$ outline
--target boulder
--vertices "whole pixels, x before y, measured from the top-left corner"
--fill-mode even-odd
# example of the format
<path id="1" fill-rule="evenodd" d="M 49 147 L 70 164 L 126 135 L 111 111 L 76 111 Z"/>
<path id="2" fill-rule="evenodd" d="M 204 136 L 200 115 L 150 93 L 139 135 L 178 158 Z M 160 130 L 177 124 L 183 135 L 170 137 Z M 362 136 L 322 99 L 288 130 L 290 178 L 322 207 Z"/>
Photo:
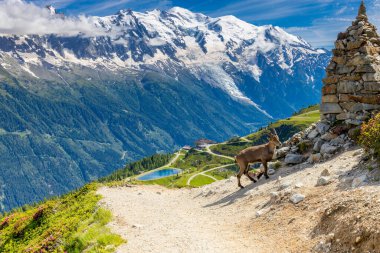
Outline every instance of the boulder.
<path id="1" fill-rule="evenodd" d="M 365 42 L 364 40 L 354 40 L 356 41 L 351 41 L 347 43 L 347 49 L 350 50 L 357 49 L 361 47 Z"/>
<path id="2" fill-rule="evenodd" d="M 322 103 L 321 106 L 320 111 L 325 114 L 329 113 L 338 114 L 342 113 L 343 111 L 339 104 L 337 103 Z"/>
<path id="3" fill-rule="evenodd" d="M 258 210 L 256 213 L 256 218 L 258 218 L 267 213 L 270 211 L 270 208 L 264 208 L 266 209 Z"/>
<path id="4" fill-rule="evenodd" d="M 335 95 L 326 95 L 322 96 L 322 103 L 335 103 L 339 102 L 339 100 L 337 96 Z"/>
<path id="5" fill-rule="evenodd" d="M 319 134 L 320 133 L 316 130 L 318 129 L 316 129 L 312 130 L 308 135 L 307 138 L 311 140 L 316 138 Z"/>
<path id="6" fill-rule="evenodd" d="M 334 146 L 340 146 L 344 144 L 345 142 L 345 141 L 342 137 L 338 137 L 330 141 L 330 144 Z"/>
<path id="7" fill-rule="evenodd" d="M 336 84 L 331 84 L 333 85 L 325 85 L 322 89 L 322 93 L 323 95 L 332 94 L 336 94 L 337 90 L 337 88 Z"/>
<path id="8" fill-rule="evenodd" d="M 357 67 L 354 72 L 357 73 L 375 73 L 376 71 L 376 67 L 369 64 L 367 64 L 365 65 L 357 66 Z"/>
<path id="9" fill-rule="evenodd" d="M 336 138 L 337 136 L 338 138 L 338 135 L 331 133 L 327 133 L 321 136 L 321 138 L 322 140 L 327 141 L 331 141 L 331 140 Z"/>
<path id="10" fill-rule="evenodd" d="M 336 135 L 340 135 L 346 132 L 351 128 L 345 124 L 340 124 L 338 125 L 337 125 L 331 129 L 331 133 L 335 134 Z"/>
<path id="11" fill-rule="evenodd" d="M 275 202 L 281 198 L 281 194 L 278 192 L 271 192 L 270 195 L 270 200 L 272 203 Z"/>
<path id="12" fill-rule="evenodd" d="M 330 145 L 331 144 L 326 143 L 322 145 L 321 148 L 320 152 L 322 155 L 327 154 L 334 154 L 338 149 L 338 147 Z"/>
<path id="13" fill-rule="evenodd" d="M 356 67 L 351 66 L 353 67 L 345 66 L 341 66 L 337 65 L 340 67 L 337 67 L 337 73 L 341 75 L 342 74 L 348 74 L 352 72 L 355 68 Z"/>
<path id="14" fill-rule="evenodd" d="M 372 95 L 366 94 L 368 95 L 348 95 L 348 96 L 351 101 L 367 104 L 380 104 L 380 96 L 378 95 Z"/>
<path id="15" fill-rule="evenodd" d="M 380 73 L 365 73 L 363 76 L 363 80 L 366 82 L 371 82 L 380 81 Z"/>
<path id="16" fill-rule="evenodd" d="M 325 142 L 324 140 L 320 139 L 318 139 L 315 143 L 313 149 L 313 151 L 318 152 L 320 152 L 321 147 Z"/>
<path id="17" fill-rule="evenodd" d="M 351 81 L 342 81 L 338 83 L 337 89 L 338 93 L 353 93 L 359 90 L 360 90 L 360 86 L 361 86 L 359 82 Z"/>
<path id="18" fill-rule="evenodd" d="M 299 152 L 297 151 L 299 150 L 298 146 L 295 146 L 291 147 L 291 148 L 290 152 L 293 153 Z"/>
<path id="19" fill-rule="evenodd" d="M 337 120 L 345 120 L 351 117 L 351 114 L 349 113 L 340 113 L 342 114 L 338 114 L 336 117 Z"/>
<path id="20" fill-rule="evenodd" d="M 290 197 L 290 201 L 295 204 L 297 204 L 301 202 L 305 199 L 305 196 L 301 194 L 297 193 L 295 194 L 294 194 Z"/>
<path id="21" fill-rule="evenodd" d="M 348 119 L 345 121 L 348 125 L 349 124 L 353 125 L 358 126 L 362 125 L 363 121 L 362 120 L 354 119 Z"/>
<path id="22" fill-rule="evenodd" d="M 365 111 L 376 110 L 380 109 L 380 105 L 371 104 L 357 103 L 353 103 L 353 105 L 350 109 L 350 111 L 356 113 L 360 111 Z"/>
<path id="23" fill-rule="evenodd" d="M 283 182 L 279 185 L 278 190 L 279 191 L 280 191 L 284 190 L 288 188 L 292 185 L 291 182 Z"/>
<path id="24" fill-rule="evenodd" d="M 328 169 L 326 169 L 322 171 L 320 176 L 325 177 L 327 177 L 331 175 Z"/>
<path id="25" fill-rule="evenodd" d="M 323 135 L 324 134 L 329 130 L 330 127 L 331 126 L 326 123 L 320 122 L 319 121 L 316 125 L 316 130 L 317 130 L 319 134 Z"/>
<path id="26" fill-rule="evenodd" d="M 304 157 L 302 155 L 294 154 L 287 154 L 285 158 L 285 163 L 290 164 L 299 164 L 303 162 L 304 161 Z"/>
<path id="27" fill-rule="evenodd" d="M 317 182 L 317 186 L 323 186 L 327 185 L 331 182 L 331 178 L 327 176 L 322 176 L 320 177 L 319 177 Z"/>
<path id="28" fill-rule="evenodd" d="M 268 173 L 269 175 L 273 175 L 277 172 L 273 169 L 268 169 Z"/>
<path id="29" fill-rule="evenodd" d="M 338 83 L 339 79 L 339 76 L 329 76 L 331 77 L 327 77 L 322 80 L 325 85 L 333 84 Z M 336 67 L 336 64 L 335 65 Z"/>
<path id="30" fill-rule="evenodd" d="M 368 91 L 380 92 L 380 82 L 364 82 L 364 89 Z"/>
<path id="31" fill-rule="evenodd" d="M 285 147 L 281 148 L 277 150 L 276 151 L 276 156 L 277 158 L 281 158 L 285 157 L 290 150 L 290 147 Z"/>
<path id="32" fill-rule="evenodd" d="M 345 144 L 344 145 L 343 147 L 345 151 L 349 150 L 353 145 L 351 142 L 349 142 Z"/>
<path id="33" fill-rule="evenodd" d="M 310 163 L 311 164 L 320 162 L 322 157 L 320 153 L 316 154 L 311 154 L 309 158 L 308 159 L 308 163 Z"/>

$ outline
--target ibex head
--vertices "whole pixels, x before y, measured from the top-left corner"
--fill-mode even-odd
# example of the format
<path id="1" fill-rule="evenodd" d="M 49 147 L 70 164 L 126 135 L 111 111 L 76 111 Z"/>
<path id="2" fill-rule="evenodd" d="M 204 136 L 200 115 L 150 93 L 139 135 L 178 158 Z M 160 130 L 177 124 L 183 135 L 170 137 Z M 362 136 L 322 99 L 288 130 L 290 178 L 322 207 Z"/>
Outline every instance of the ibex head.
<path id="1" fill-rule="evenodd" d="M 273 127 L 272 129 L 271 127 L 269 136 L 270 138 L 270 142 L 273 142 L 277 147 L 281 147 L 282 145 L 282 144 L 275 129 Z"/>

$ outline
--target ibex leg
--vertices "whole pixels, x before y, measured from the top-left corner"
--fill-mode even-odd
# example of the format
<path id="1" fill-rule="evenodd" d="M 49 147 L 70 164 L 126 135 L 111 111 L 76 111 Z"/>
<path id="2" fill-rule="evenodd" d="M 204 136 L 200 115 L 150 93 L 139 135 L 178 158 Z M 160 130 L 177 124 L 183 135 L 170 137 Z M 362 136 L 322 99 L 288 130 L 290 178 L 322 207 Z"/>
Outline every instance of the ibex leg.
<path id="1" fill-rule="evenodd" d="M 267 161 L 263 161 L 264 170 L 264 174 L 266 179 L 269 179 L 268 170 Z"/>

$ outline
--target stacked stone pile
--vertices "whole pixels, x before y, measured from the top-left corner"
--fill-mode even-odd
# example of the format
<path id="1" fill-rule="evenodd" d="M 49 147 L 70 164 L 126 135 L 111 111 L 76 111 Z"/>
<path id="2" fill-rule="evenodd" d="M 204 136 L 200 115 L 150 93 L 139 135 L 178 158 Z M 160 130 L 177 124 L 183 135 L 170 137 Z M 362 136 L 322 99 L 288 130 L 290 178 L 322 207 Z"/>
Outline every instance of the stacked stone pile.
<path id="1" fill-rule="evenodd" d="M 380 38 L 376 31 L 376 27 L 369 22 L 368 19 L 364 2 L 362 1 L 357 18 L 345 32 L 339 34 L 333 52 L 333 57 L 326 70 L 327 76 L 323 81 L 324 85 L 322 92 L 322 102 L 321 106 L 322 120 L 330 122 L 343 121 L 350 125 L 360 125 L 363 121 L 367 119 L 380 108 Z"/>

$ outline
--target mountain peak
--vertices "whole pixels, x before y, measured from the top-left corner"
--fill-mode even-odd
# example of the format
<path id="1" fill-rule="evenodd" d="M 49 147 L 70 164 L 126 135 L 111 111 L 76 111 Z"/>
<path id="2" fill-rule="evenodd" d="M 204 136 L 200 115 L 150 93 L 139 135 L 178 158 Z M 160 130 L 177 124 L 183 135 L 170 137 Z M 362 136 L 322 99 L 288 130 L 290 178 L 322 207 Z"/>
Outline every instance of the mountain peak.
<path id="1" fill-rule="evenodd" d="M 122 9 L 117 12 L 116 15 L 120 16 L 129 15 L 133 14 L 133 10 L 128 8 L 129 9 Z"/>
<path id="2" fill-rule="evenodd" d="M 178 13 L 189 14 L 193 14 L 195 13 L 187 9 L 181 7 L 175 6 L 168 10 L 168 12 L 173 13 Z"/>
<path id="3" fill-rule="evenodd" d="M 47 4 L 46 9 L 48 9 L 51 15 L 53 15 L 57 14 L 56 11 L 56 10 L 52 5 L 48 5 Z"/>

